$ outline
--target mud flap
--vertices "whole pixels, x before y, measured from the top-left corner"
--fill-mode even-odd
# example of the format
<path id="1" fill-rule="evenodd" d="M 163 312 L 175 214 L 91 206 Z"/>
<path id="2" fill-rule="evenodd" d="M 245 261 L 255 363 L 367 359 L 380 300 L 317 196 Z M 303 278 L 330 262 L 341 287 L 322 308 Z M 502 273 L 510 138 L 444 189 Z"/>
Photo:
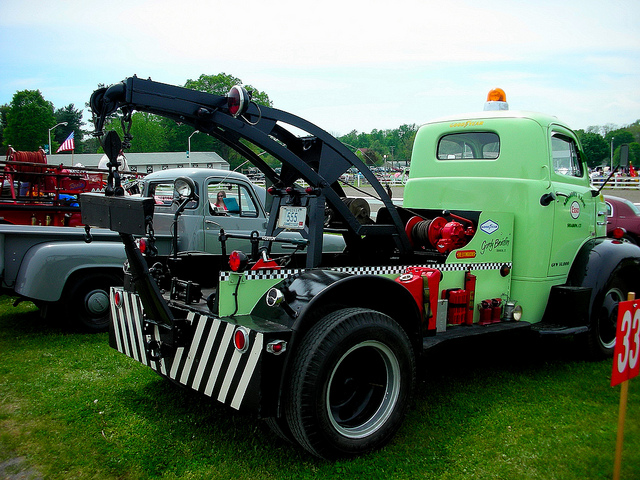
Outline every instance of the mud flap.
<path id="1" fill-rule="evenodd" d="M 148 366 L 162 375 L 238 410 L 255 410 L 259 409 L 262 360 L 265 344 L 263 333 L 248 329 L 248 348 L 243 353 L 235 348 L 233 340 L 236 325 L 221 320 L 190 312 L 187 317 L 193 332 L 193 337 L 182 346 L 166 348 L 162 343 L 159 327 L 145 322 L 142 305 L 137 295 L 114 287 L 111 292 L 112 312 L 112 320 L 110 328 L 110 346 L 139 362 Z M 116 292 L 123 297 L 117 306 L 115 300 Z"/>

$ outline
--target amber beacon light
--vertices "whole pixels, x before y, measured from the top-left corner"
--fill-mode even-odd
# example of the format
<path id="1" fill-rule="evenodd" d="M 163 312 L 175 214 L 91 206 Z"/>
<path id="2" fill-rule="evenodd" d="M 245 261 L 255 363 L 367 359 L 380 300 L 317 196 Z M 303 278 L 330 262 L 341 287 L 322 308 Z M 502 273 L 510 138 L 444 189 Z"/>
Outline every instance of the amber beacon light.
<path id="1" fill-rule="evenodd" d="M 484 111 L 493 110 L 509 110 L 508 104 L 506 100 L 506 95 L 504 91 L 500 88 L 495 88 L 490 90 L 487 96 L 487 100 L 484 107 Z"/>

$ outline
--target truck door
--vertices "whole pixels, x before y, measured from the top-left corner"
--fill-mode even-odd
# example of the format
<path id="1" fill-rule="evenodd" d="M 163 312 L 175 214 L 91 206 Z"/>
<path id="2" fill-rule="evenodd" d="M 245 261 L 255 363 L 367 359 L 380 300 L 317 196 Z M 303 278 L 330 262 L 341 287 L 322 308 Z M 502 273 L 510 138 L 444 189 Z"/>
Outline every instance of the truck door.
<path id="1" fill-rule="evenodd" d="M 205 243 L 204 250 L 210 253 L 221 253 L 221 245 L 219 239 L 219 234 L 222 227 L 227 233 L 232 233 L 249 235 L 253 231 L 257 231 L 263 234 L 266 226 L 266 216 L 259 201 L 249 186 L 231 179 L 223 180 L 217 178 L 206 181 L 206 194 L 203 199 Z M 232 250 L 239 249 L 249 253 L 250 241 L 237 239 L 228 239 L 226 247 L 229 254 Z"/>
<path id="2" fill-rule="evenodd" d="M 558 126 L 552 125 L 549 132 L 552 190 L 556 196 L 556 200 L 552 203 L 554 210 L 554 226 L 552 233 L 551 253 L 548 272 L 549 276 L 567 275 L 575 255 L 583 242 L 595 235 L 595 228 L 596 202 L 592 194 L 586 166 L 580 154 L 579 148 L 574 136 L 571 132 Z"/>

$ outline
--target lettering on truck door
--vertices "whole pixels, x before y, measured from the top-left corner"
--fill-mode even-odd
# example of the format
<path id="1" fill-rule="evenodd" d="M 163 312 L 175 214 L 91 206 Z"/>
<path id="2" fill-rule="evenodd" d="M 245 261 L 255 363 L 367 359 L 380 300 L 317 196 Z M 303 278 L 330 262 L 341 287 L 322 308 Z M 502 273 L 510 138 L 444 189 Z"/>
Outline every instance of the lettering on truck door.
<path id="1" fill-rule="evenodd" d="M 552 189 L 556 196 L 555 202 L 553 202 L 554 214 L 550 260 L 548 272 L 549 276 L 567 275 L 574 257 L 580 246 L 585 240 L 595 235 L 594 227 L 595 223 L 595 201 L 591 194 L 591 188 L 587 177 L 588 173 L 580 156 L 577 144 L 571 133 L 553 125 L 550 130 L 551 175 Z"/>

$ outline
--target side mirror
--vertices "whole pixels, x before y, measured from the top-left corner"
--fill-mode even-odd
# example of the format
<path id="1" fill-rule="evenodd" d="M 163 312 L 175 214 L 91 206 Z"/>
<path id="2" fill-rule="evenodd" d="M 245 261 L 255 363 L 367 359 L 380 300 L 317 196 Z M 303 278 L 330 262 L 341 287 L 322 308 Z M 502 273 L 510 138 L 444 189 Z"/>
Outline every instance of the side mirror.
<path id="1" fill-rule="evenodd" d="M 629 145 L 627 144 L 622 144 L 620 147 L 620 164 L 619 162 L 620 167 L 624 168 L 628 167 L 629 163 Z"/>
<path id="2" fill-rule="evenodd" d="M 540 199 L 540 203 L 542 206 L 546 206 L 550 205 L 553 201 L 555 201 L 557 197 L 556 197 L 555 193 L 551 192 L 549 193 L 543 194 Z"/>

